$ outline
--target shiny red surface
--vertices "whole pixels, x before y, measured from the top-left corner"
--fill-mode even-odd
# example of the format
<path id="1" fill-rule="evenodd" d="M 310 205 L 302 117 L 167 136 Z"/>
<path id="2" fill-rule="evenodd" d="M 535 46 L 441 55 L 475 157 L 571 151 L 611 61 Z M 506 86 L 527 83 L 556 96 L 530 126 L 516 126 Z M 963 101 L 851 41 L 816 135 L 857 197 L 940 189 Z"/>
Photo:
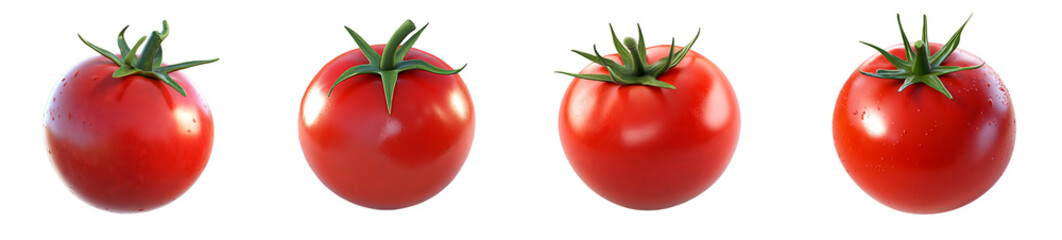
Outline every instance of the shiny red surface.
<path id="1" fill-rule="evenodd" d="M 101 56 L 84 61 L 69 72 L 54 90 L 45 118 L 45 130 L 48 150 L 55 168 L 72 192 L 95 207 L 116 212 L 131 212 L 151 210 L 169 203 L 184 193 L 198 178 L 208 161 L 213 141 L 213 120 L 209 109 L 193 85 L 178 72 L 170 73 L 171 77 L 184 88 L 188 96 L 184 97 L 170 87 L 158 80 L 136 76 L 115 79 L 110 76 L 118 66 Z"/>
<path id="2" fill-rule="evenodd" d="M 713 63 L 693 50 L 679 64 L 657 79 L 675 85 L 676 90 L 638 85 L 621 85 L 605 82 L 576 79 L 570 84 L 561 104 L 559 123 L 561 141 L 569 162 L 580 177 L 593 191 L 616 204 L 635 209 L 660 209 L 678 205 L 695 197 L 712 185 L 724 171 L 734 152 L 739 134 L 740 120 L 737 100 L 729 81 Z M 669 45 L 649 47 L 647 53 L 650 63 L 667 56 Z M 607 74 L 606 69 L 596 64 L 590 64 L 580 73 L 593 74 Z M 618 61 L 617 54 L 612 54 L 605 57 Z"/>
<path id="3" fill-rule="evenodd" d="M 870 196 L 889 207 L 909 213 L 937 213 L 959 208 L 977 199 L 996 183 L 1008 165 L 1015 142 L 1015 119 L 1013 106 L 1008 91 L 992 68 L 986 64 L 979 69 L 961 71 L 940 76 L 943 84 L 953 96 L 953 100 L 924 84 L 915 84 L 898 93 L 902 80 L 882 79 L 861 75 L 858 70 L 873 72 L 879 69 L 895 69 L 883 56 L 876 54 L 861 65 L 850 77 L 839 94 L 834 114 L 833 130 L 835 146 L 841 161 L 852 179 Z M 943 66 L 973 66 L 983 63 L 981 59 L 959 48 L 943 62 Z M 902 45 L 887 49 L 891 53 L 905 59 Z M 930 45 L 930 52 L 935 53 L 942 45 L 934 43 Z"/>
<path id="4" fill-rule="evenodd" d="M 324 66 L 307 88 L 302 103 L 299 118 L 299 136 L 304 154 L 309 164 L 322 183 L 342 198 L 362 206 L 379 209 L 395 209 L 415 205 L 432 197 L 445 188 L 456 176 L 469 152 L 473 138 L 475 117 L 469 93 L 460 76 L 435 74 L 420 70 L 405 71 L 399 74 L 393 97 L 392 113 L 388 116 L 381 78 L 376 74 L 357 75 L 339 84 L 329 97 L 328 92 L 339 75 L 351 67 L 369 63 L 359 50 L 352 50 L 339 56 Z M 452 69 L 435 56 L 414 48 L 404 59 L 421 59 L 441 68 Z M 382 52 L 383 45 L 374 45 L 376 52 Z"/>

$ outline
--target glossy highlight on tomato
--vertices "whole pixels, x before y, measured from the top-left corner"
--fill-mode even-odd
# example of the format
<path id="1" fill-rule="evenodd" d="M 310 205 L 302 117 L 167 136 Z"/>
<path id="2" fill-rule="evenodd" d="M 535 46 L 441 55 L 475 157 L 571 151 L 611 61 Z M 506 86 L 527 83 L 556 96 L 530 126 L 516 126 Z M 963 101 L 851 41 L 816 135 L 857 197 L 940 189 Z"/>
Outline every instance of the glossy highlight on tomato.
<path id="1" fill-rule="evenodd" d="M 473 140 L 475 119 L 471 98 L 463 81 L 458 74 L 447 75 L 421 70 L 402 71 L 396 75 L 392 103 L 389 107 L 383 90 L 386 84 L 379 75 L 370 74 L 356 75 L 336 84 L 344 72 L 353 67 L 371 64 L 361 48 L 340 55 L 324 66 L 311 82 L 303 97 L 299 117 L 299 137 L 304 154 L 311 168 L 325 186 L 344 199 L 362 206 L 377 209 L 395 209 L 407 207 L 426 201 L 444 189 L 456 177 L 468 154 Z M 453 69 L 440 59 L 419 49 L 411 48 L 404 60 L 420 60 L 443 69 Z M 372 49 L 378 53 L 387 52 L 384 45 L 372 45 Z"/>
<path id="2" fill-rule="evenodd" d="M 997 73 L 987 64 L 976 68 L 939 75 L 940 81 L 953 99 L 926 84 L 913 84 L 898 92 L 904 80 L 884 79 L 861 74 L 860 71 L 872 73 L 880 69 L 897 69 L 882 54 L 876 54 L 857 68 L 840 91 L 833 117 L 833 133 L 836 150 L 845 169 L 860 188 L 876 200 L 891 208 L 910 213 L 939 213 L 962 207 L 986 193 L 1000 178 L 1009 163 L 1015 143 L 1016 122 L 1013 105 L 1009 93 Z M 985 61 L 962 49 L 956 49 L 939 65 L 946 66 L 979 66 Z M 897 45 L 884 50 L 907 61 L 904 45 Z M 927 43 L 929 53 L 937 54 L 943 44 Z"/>
<path id="3" fill-rule="evenodd" d="M 559 129 L 562 146 L 571 165 L 581 179 L 595 192 L 609 201 L 628 208 L 647 210 L 668 208 L 685 202 L 699 195 L 716 182 L 728 165 L 736 147 L 740 125 L 740 117 L 736 96 L 727 78 L 711 61 L 696 52 L 690 51 L 673 67 L 655 78 L 667 84 L 650 83 L 661 87 L 638 84 L 621 85 L 617 83 L 576 78 L 570 83 L 560 106 Z M 669 44 L 646 48 L 647 64 L 666 60 L 671 50 Z M 584 68 L 579 74 L 609 75 L 609 70 L 595 63 Z M 616 61 L 622 59 L 617 53 L 603 57 Z"/>

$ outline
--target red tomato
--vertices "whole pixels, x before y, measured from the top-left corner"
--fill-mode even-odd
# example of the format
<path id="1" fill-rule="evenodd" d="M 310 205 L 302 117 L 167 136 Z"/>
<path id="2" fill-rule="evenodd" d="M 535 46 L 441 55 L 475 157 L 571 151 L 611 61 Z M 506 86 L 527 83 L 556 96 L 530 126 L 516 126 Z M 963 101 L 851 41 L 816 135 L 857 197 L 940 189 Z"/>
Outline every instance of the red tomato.
<path id="1" fill-rule="evenodd" d="M 54 90 L 45 119 L 45 128 L 48 151 L 57 170 L 70 189 L 82 199 L 96 207 L 114 212 L 130 212 L 150 210 L 169 203 L 184 193 L 197 179 L 207 163 L 211 151 L 213 138 L 213 120 L 209 109 L 193 85 L 178 72 L 169 73 L 173 80 L 185 89 L 187 98 L 159 80 L 134 75 L 120 78 L 111 78 L 118 66 L 106 58 L 101 56 L 86 60 L 70 71 Z"/>
<path id="2" fill-rule="evenodd" d="M 571 82 L 561 104 L 559 123 L 561 142 L 570 163 L 582 180 L 595 192 L 611 202 L 633 209 L 660 209 L 678 205 L 695 197 L 712 185 L 724 171 L 733 154 L 738 140 L 740 120 L 736 96 L 727 78 L 713 63 L 696 52 L 690 51 L 678 65 L 659 76 L 658 80 L 673 85 L 675 89 L 641 85 L 623 85 L 607 82 L 586 80 L 577 78 Z M 646 54 L 649 65 L 668 56 L 670 45 L 649 47 Z M 610 74 L 599 64 L 590 64 L 579 73 L 584 74 Z M 616 53 L 604 57 L 616 61 L 620 59 Z"/>
<path id="3" fill-rule="evenodd" d="M 102 209 L 117 212 L 136 212 L 154 209 L 173 201 L 187 190 L 196 181 L 206 164 L 211 151 L 213 139 L 213 120 L 209 109 L 195 88 L 178 70 L 213 62 L 218 59 L 185 62 L 172 65 L 163 65 L 161 43 L 169 34 L 168 24 L 163 20 L 163 29 L 141 39 L 130 49 L 124 37 L 125 28 L 118 35 L 119 53 L 115 54 L 81 39 L 88 46 L 104 56 L 88 59 L 71 70 L 53 91 L 50 105 L 45 116 L 45 129 L 48 152 L 56 169 L 72 191 L 88 203 Z M 138 55 L 133 53 L 142 46 L 144 50 Z"/>
<path id="4" fill-rule="evenodd" d="M 1015 119 L 1013 107 L 1008 91 L 994 70 L 987 64 L 979 68 L 940 75 L 940 80 L 952 95 L 952 99 L 924 84 L 915 84 L 897 92 L 904 80 L 884 79 L 863 75 L 858 71 L 873 72 L 879 69 L 897 69 L 880 54 L 876 54 L 861 65 L 849 78 L 840 92 L 834 113 L 833 130 L 835 145 L 840 159 L 848 173 L 858 185 L 873 198 L 891 208 L 910 213 L 938 213 L 958 208 L 971 202 L 986 192 L 1000 177 L 1008 164 L 1015 142 Z M 977 66 L 985 61 L 959 48 L 943 61 L 942 66 Z M 906 60 L 903 44 L 891 47 L 886 51 Z M 941 44 L 931 43 L 929 51 L 934 54 L 941 48 Z"/>
<path id="5" fill-rule="evenodd" d="M 361 51 L 357 49 L 340 55 L 324 66 L 310 84 L 302 100 L 299 122 L 299 135 L 304 154 L 312 170 L 327 187 L 344 199 L 362 206 L 378 209 L 394 209 L 412 206 L 427 200 L 445 188 L 456 176 L 469 152 L 473 138 L 475 118 L 469 92 L 459 75 L 442 75 L 420 70 L 403 71 L 399 74 L 393 95 L 392 112 L 388 113 L 380 75 L 356 75 L 335 86 L 329 97 L 329 92 L 339 76 L 351 67 L 370 63 Z M 446 69 L 451 69 L 444 61 L 428 53 L 414 48 L 406 55 L 406 59 L 418 59 Z M 385 45 L 373 45 L 373 49 L 381 53 Z"/>

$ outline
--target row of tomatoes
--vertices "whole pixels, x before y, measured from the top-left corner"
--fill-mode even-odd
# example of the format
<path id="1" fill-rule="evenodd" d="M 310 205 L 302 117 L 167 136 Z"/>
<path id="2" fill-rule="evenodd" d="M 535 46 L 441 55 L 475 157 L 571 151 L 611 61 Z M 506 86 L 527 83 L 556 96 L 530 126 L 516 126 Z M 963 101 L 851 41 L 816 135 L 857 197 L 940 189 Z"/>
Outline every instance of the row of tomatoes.
<path id="1" fill-rule="evenodd" d="M 957 48 L 962 27 L 945 45 L 921 40 L 910 43 L 904 33 L 903 44 L 884 49 L 868 44 L 879 52 L 854 71 L 841 90 L 836 103 L 833 126 L 835 146 L 842 164 L 856 183 L 871 196 L 889 207 L 912 213 L 937 213 L 961 207 L 982 195 L 998 180 L 1010 160 L 1015 140 L 1014 110 L 1008 92 L 996 73 L 975 56 Z M 646 47 L 640 28 L 638 39 L 611 37 L 618 53 L 607 55 L 572 50 L 593 62 L 579 73 L 558 72 L 574 77 L 560 105 L 559 130 L 562 146 L 573 169 L 594 192 L 619 205 L 636 209 L 662 209 L 686 202 L 709 188 L 725 170 L 735 150 L 739 134 L 740 117 L 736 94 L 722 71 L 704 56 L 690 50 L 697 37 L 684 46 L 666 45 Z M 347 27 L 359 48 L 342 54 L 324 66 L 306 88 L 299 116 L 299 138 L 307 161 L 322 183 L 342 198 L 362 206 L 380 209 L 397 209 L 421 203 L 444 189 L 460 170 L 473 142 L 475 116 L 469 93 L 458 72 L 438 58 L 412 46 L 423 31 L 406 20 L 386 44 L 372 45 Z M 170 34 L 165 21 L 162 29 L 140 39 L 130 48 L 122 30 L 118 38 L 120 52 L 115 54 L 81 39 L 103 56 L 88 59 L 70 71 L 54 91 L 45 121 L 48 150 L 56 169 L 75 194 L 96 207 L 119 213 L 151 210 L 175 200 L 194 183 L 206 165 L 213 143 L 213 123 L 211 112 L 195 88 L 178 70 L 212 62 L 218 59 L 163 65 L 161 42 Z"/>

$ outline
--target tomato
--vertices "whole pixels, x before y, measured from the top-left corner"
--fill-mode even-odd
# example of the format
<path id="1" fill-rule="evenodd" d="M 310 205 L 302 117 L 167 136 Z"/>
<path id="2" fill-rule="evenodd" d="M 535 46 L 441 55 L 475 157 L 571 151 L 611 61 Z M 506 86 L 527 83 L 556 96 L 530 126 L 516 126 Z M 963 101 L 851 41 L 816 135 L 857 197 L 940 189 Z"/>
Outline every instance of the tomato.
<path id="1" fill-rule="evenodd" d="M 173 201 L 191 187 L 206 166 L 212 147 L 214 127 L 210 110 L 194 86 L 180 72 L 168 72 L 176 69 L 160 64 L 154 68 L 136 68 L 143 72 L 153 71 L 163 75 L 166 80 L 136 74 L 116 78 L 111 75 L 121 67 L 109 57 L 132 56 L 131 52 L 123 49 L 122 54 L 117 56 L 109 53 L 86 60 L 69 71 L 53 92 L 45 118 L 45 130 L 48 152 L 58 173 L 73 192 L 85 201 L 98 208 L 116 212 L 136 212 L 154 209 Z M 155 46 L 145 48 L 145 52 L 156 50 L 162 38 L 155 31 Z M 183 68 L 214 61 L 217 59 L 174 65 Z M 181 87 L 171 87 L 166 83 L 173 83 Z M 134 63 L 148 60 L 134 59 Z"/>
<path id="2" fill-rule="evenodd" d="M 897 69 L 884 55 L 876 54 L 860 65 L 841 89 L 834 112 L 833 133 L 836 150 L 845 169 L 860 188 L 876 200 L 894 209 L 911 213 L 936 213 L 948 211 L 966 205 L 985 193 L 1001 176 L 1009 162 L 1015 143 L 1015 119 L 1013 105 L 1006 87 L 992 68 L 986 64 L 979 67 L 938 75 L 943 90 L 938 90 L 928 84 L 913 84 L 901 89 L 904 80 L 884 79 L 860 73 Z M 966 51 L 957 48 L 943 59 L 941 66 L 978 66 L 985 61 Z M 921 58 L 921 50 L 938 56 L 943 46 L 956 47 L 962 28 L 948 44 L 928 43 L 928 49 L 923 49 L 923 40 L 914 44 L 915 59 Z M 909 60 L 903 44 L 884 50 L 904 61 Z"/>
<path id="3" fill-rule="evenodd" d="M 412 206 L 427 200 L 443 190 L 456 176 L 468 155 L 473 138 L 475 117 L 469 93 L 460 75 L 446 75 L 424 70 L 409 70 L 395 74 L 396 78 L 387 80 L 378 75 L 358 75 L 347 78 L 343 77 L 344 72 L 356 66 L 373 66 L 360 47 L 340 55 L 324 66 L 309 84 L 302 101 L 299 117 L 299 137 L 307 162 L 324 185 L 341 197 L 355 204 L 376 209 L 394 209 Z M 447 70 L 451 69 L 444 61 L 428 53 L 411 47 L 404 61 L 421 61 Z M 393 97 L 389 98 L 384 90 L 388 82 L 393 83 Z M 372 45 L 372 51 L 387 53 L 386 45 Z M 407 21 L 399 31 L 405 28 L 412 28 L 412 23 Z M 361 46 L 367 45 L 351 31 Z M 413 42 L 407 42 L 402 46 L 411 46 Z M 457 71 L 442 71 L 450 74 Z"/>
<path id="4" fill-rule="evenodd" d="M 690 200 L 709 188 L 725 170 L 734 152 L 739 135 L 740 119 L 737 99 L 729 82 L 721 70 L 705 57 L 693 51 L 675 57 L 677 64 L 654 77 L 665 84 L 654 83 L 618 84 L 622 79 L 609 80 L 609 74 L 621 74 L 622 69 L 608 69 L 599 64 L 591 64 L 583 69 L 570 84 L 562 100 L 559 117 L 559 130 L 562 146 L 571 165 L 581 179 L 595 192 L 609 201 L 628 208 L 648 210 L 668 208 Z M 627 49 L 617 49 L 621 52 L 636 53 L 641 50 L 644 65 L 666 60 L 672 53 L 670 45 L 653 46 L 648 48 L 635 46 L 631 38 Z M 603 57 L 615 61 L 622 61 L 631 69 L 641 60 L 625 61 L 618 53 Z M 596 81 L 591 81 L 594 76 L 606 76 Z"/>

